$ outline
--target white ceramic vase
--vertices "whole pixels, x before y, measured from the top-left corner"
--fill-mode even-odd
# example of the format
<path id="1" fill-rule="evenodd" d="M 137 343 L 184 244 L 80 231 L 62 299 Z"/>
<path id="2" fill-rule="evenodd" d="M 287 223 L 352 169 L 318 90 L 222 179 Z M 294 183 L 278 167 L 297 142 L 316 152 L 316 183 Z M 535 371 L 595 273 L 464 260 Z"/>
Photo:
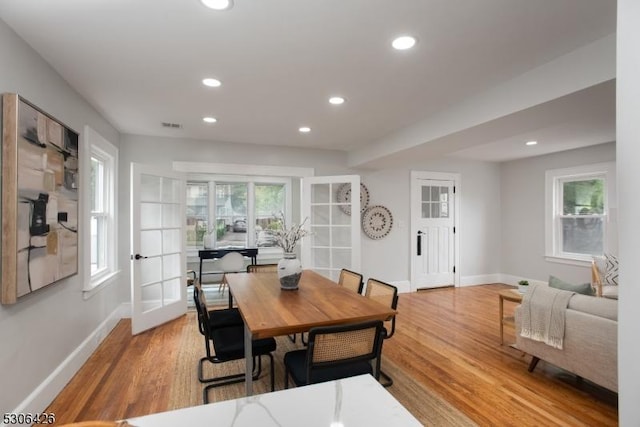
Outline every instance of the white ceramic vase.
<path id="1" fill-rule="evenodd" d="M 295 253 L 285 252 L 283 258 L 278 263 L 278 268 L 277 272 L 281 285 L 281 289 L 286 290 L 294 290 L 298 289 L 298 285 L 302 274 L 302 266 L 300 261 L 297 257 Z"/>

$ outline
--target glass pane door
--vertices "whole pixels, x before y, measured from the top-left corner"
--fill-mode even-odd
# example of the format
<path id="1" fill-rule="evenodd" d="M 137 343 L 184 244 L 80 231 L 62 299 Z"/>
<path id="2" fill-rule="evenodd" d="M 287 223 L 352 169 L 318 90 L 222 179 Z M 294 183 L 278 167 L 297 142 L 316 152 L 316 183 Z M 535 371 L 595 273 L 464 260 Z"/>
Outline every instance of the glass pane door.
<path id="1" fill-rule="evenodd" d="M 185 212 L 184 181 L 178 177 L 173 177 L 145 171 L 143 165 L 134 165 L 132 179 L 132 277 L 133 311 L 132 326 L 134 334 L 150 328 L 178 316 L 186 311 L 184 240 L 184 216 Z"/>
<path id="2" fill-rule="evenodd" d="M 360 181 L 359 176 L 336 176 L 332 177 L 322 177 L 304 178 L 303 183 L 303 205 L 302 209 L 304 216 L 308 218 L 309 227 L 312 234 L 303 240 L 302 262 L 304 268 L 309 268 L 333 280 L 337 280 L 341 269 L 345 268 L 355 271 L 360 271 L 360 197 L 351 197 L 351 189 L 360 189 Z"/>

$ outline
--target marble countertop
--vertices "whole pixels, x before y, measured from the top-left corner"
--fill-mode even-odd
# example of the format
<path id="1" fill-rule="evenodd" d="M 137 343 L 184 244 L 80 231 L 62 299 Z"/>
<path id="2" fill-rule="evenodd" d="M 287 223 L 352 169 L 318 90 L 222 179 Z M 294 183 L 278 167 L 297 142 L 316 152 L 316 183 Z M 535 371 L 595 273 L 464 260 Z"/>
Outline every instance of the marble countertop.
<path id="1" fill-rule="evenodd" d="M 160 413 L 129 419 L 130 424 L 137 427 L 162 427 L 195 426 L 264 427 L 268 426 L 291 427 L 341 427 L 364 426 L 370 427 L 409 426 L 422 426 L 419 422 L 386 390 L 369 374 L 350 378 L 226 401 Z"/>

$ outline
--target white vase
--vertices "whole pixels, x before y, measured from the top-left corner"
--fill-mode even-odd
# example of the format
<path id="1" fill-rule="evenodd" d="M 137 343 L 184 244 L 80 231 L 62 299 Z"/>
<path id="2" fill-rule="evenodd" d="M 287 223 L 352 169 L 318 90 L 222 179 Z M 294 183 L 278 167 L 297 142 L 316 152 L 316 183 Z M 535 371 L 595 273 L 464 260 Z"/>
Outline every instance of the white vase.
<path id="1" fill-rule="evenodd" d="M 294 290 L 298 289 L 298 285 L 302 274 L 302 266 L 300 261 L 297 257 L 295 253 L 285 252 L 283 258 L 278 263 L 278 268 L 277 272 L 281 285 L 281 289 L 286 290 Z"/>

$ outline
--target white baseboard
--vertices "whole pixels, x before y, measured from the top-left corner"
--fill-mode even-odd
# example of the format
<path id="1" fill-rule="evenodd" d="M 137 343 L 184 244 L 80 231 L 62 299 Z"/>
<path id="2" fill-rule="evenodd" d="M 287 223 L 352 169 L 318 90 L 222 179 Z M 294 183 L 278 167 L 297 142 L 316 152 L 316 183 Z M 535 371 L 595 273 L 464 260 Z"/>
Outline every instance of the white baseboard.
<path id="1" fill-rule="evenodd" d="M 460 282 L 460 287 L 480 285 L 484 284 L 499 283 L 503 283 L 503 274 L 486 274 L 482 275 L 468 276 L 461 277 Z"/>
<path id="2" fill-rule="evenodd" d="M 407 293 L 411 292 L 411 290 L 410 281 L 406 280 L 402 280 L 400 281 L 396 281 L 388 282 L 391 284 L 397 287 L 398 289 L 398 293 Z"/>
<path id="3" fill-rule="evenodd" d="M 16 413 L 39 413 L 43 412 L 84 364 L 97 348 L 100 344 L 122 318 L 123 310 L 123 304 L 115 310 L 73 351 L 28 397 L 23 400 L 13 412 Z"/>
<path id="4" fill-rule="evenodd" d="M 498 283 L 507 284 L 516 287 L 518 286 L 518 281 L 523 280 L 528 280 L 530 284 L 534 284 L 547 285 L 547 283 L 543 281 L 529 279 L 522 277 L 505 274 L 497 273 L 493 274 L 487 274 L 461 277 L 459 286 L 462 287 L 474 286 L 487 284 Z M 410 281 L 406 280 L 400 280 L 402 281 L 388 282 L 399 288 L 398 289 L 398 293 L 405 293 L 412 292 Z"/>

